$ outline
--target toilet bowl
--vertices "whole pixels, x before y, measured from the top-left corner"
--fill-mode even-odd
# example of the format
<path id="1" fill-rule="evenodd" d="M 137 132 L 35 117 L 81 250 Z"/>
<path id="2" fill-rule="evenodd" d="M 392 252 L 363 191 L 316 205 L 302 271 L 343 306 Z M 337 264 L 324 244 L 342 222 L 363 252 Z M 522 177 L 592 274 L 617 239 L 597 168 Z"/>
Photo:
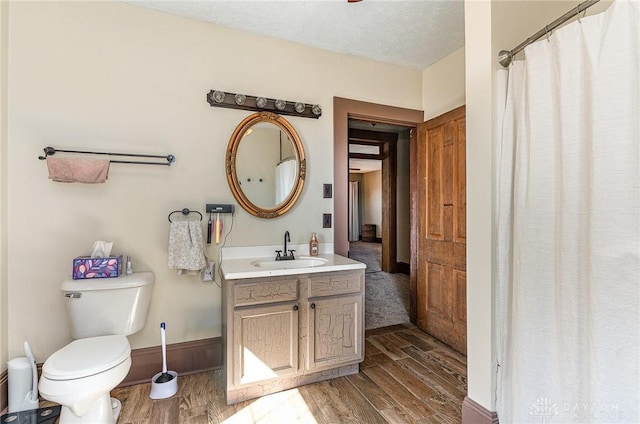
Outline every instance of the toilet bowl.
<path id="1" fill-rule="evenodd" d="M 62 406 L 58 424 L 115 424 L 122 406 L 118 400 L 110 398 L 110 392 L 124 380 L 131 368 L 131 348 L 126 336 L 138 332 L 145 324 L 150 303 L 152 287 L 155 277 L 150 271 L 115 278 L 84 281 L 65 280 L 61 287 L 65 297 L 65 304 L 71 323 L 72 336 L 75 340 L 51 355 L 43 365 L 39 388 L 42 397 Z"/>
<path id="2" fill-rule="evenodd" d="M 127 375 L 131 365 L 130 346 L 125 335 L 113 335 L 81 339 L 74 341 L 53 354 L 43 365 L 39 389 L 44 398 L 62 405 L 60 423 L 75 423 L 112 424 L 116 422 L 120 411 L 120 402 L 110 398 L 109 392 L 119 384 Z"/>

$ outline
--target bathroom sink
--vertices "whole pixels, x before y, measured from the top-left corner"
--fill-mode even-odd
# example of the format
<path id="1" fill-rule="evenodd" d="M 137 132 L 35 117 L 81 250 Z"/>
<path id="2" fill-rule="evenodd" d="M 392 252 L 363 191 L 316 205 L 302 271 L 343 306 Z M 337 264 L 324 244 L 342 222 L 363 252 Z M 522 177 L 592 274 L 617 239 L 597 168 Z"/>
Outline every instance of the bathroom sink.
<path id="1" fill-rule="evenodd" d="M 277 261 L 270 259 L 260 259 L 250 263 L 255 267 L 269 269 L 291 269 L 315 267 L 326 265 L 328 261 L 324 258 L 306 257 L 301 257 L 294 260 L 289 260 Z"/>
<path id="2" fill-rule="evenodd" d="M 366 265 L 342 256 L 333 254 L 323 254 L 319 256 L 301 255 L 294 260 L 275 261 L 273 257 L 267 257 L 271 252 L 261 246 L 262 250 L 256 250 L 248 249 L 246 255 L 233 258 L 227 258 L 221 261 L 220 268 L 226 281 L 239 279 L 268 277 L 301 274 L 321 273 L 337 271 L 343 271 L 366 268 Z M 231 253 L 238 254 L 233 249 Z"/>

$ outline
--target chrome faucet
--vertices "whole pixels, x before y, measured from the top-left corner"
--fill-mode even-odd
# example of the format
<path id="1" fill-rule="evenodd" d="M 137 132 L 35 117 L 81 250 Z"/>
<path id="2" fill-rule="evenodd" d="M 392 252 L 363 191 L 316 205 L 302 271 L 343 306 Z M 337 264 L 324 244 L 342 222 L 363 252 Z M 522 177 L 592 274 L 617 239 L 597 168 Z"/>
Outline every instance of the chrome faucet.
<path id="1" fill-rule="evenodd" d="M 293 260 L 295 259 L 294 255 L 295 249 L 287 250 L 287 243 L 290 242 L 290 236 L 289 231 L 285 231 L 284 236 L 284 253 L 283 255 L 281 250 L 276 250 L 276 255 L 275 259 L 276 261 L 281 260 Z"/>

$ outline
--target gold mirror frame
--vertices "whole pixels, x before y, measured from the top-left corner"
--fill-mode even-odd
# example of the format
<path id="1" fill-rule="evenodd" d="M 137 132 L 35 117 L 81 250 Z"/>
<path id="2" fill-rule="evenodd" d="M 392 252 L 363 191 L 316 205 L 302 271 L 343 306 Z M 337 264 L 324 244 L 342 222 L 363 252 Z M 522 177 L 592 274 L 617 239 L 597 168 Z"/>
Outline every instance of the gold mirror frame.
<path id="1" fill-rule="evenodd" d="M 303 147 L 300 138 L 291 124 L 282 116 L 269 112 L 258 112 L 247 117 L 236 127 L 230 139 L 227 150 L 225 167 L 228 184 L 235 198 L 243 209 L 255 216 L 262 218 L 275 218 L 281 216 L 293 207 L 300 195 L 304 184 L 306 173 L 306 161 Z M 297 156 L 297 174 L 292 190 L 284 201 L 273 208 L 267 209 L 258 206 L 248 199 L 242 189 L 237 173 L 236 161 L 238 149 L 241 141 L 249 129 L 261 122 L 271 123 L 280 128 L 292 143 Z"/>

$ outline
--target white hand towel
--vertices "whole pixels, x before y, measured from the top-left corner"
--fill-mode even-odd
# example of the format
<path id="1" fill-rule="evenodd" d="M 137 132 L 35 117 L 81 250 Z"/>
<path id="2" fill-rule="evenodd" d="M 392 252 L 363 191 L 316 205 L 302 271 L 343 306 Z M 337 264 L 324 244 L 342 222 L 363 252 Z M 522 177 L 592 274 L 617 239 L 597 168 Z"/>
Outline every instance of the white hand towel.
<path id="1" fill-rule="evenodd" d="M 194 275 L 206 268 L 207 260 L 204 252 L 203 235 L 200 221 L 176 221 L 171 223 L 169 232 L 168 255 L 168 267 L 175 269 L 179 275 L 185 274 Z"/>

